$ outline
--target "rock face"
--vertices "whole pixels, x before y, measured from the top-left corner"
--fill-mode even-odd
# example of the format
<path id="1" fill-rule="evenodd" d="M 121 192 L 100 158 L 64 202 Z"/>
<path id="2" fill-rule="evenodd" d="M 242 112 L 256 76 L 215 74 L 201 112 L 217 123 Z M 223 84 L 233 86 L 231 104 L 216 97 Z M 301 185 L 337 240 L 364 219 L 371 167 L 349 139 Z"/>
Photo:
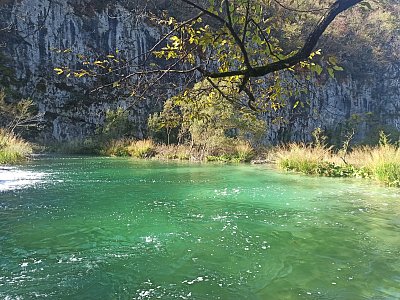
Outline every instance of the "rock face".
<path id="1" fill-rule="evenodd" d="M 383 130 L 387 133 L 397 135 L 400 128 L 400 66 L 389 65 L 384 73 L 375 74 L 371 73 L 366 76 L 360 77 L 356 75 L 348 74 L 338 79 L 326 78 L 322 81 L 315 80 L 308 88 L 309 93 L 303 100 L 306 105 L 302 108 L 293 108 L 294 103 L 290 104 L 282 114 L 285 120 L 290 120 L 288 124 L 272 125 L 267 139 L 272 142 L 293 141 L 307 142 L 311 140 L 311 132 L 316 128 L 322 128 L 330 137 L 332 142 L 340 144 L 345 135 L 353 128 L 355 129 L 355 139 L 360 142 L 376 142 L 379 130 Z"/>
<path id="2" fill-rule="evenodd" d="M 11 32 L 3 34 L 5 42 L 3 52 L 3 59 L 8 68 L 14 71 L 13 78 L 7 81 L 23 96 L 32 98 L 37 102 L 40 112 L 44 113 L 48 124 L 46 138 L 53 138 L 60 141 L 82 138 L 92 133 L 98 124 L 104 121 L 105 111 L 119 107 L 125 108 L 128 104 L 127 98 L 115 93 L 90 94 L 94 83 L 90 80 L 75 80 L 56 75 L 53 69 L 67 64 L 73 66 L 79 63 L 75 53 L 94 57 L 100 54 L 114 53 L 117 49 L 124 52 L 124 58 L 133 65 L 139 61 L 149 46 L 159 35 L 158 30 L 145 23 L 140 15 L 119 4 L 108 5 L 107 1 L 83 1 L 23 0 L 10 2 L 2 5 L 2 10 L 7 13 L 2 20 L 0 28 L 10 28 Z M 143 133 L 146 114 L 151 111 L 150 102 L 143 101 L 131 108 L 130 118 L 136 125 L 139 138 Z"/>
<path id="3" fill-rule="evenodd" d="M 160 35 L 160 30 L 141 17 L 140 11 L 128 6 L 121 1 L 72 0 L 66 1 L 44 0 L 0 0 L 0 72 L 0 84 L 7 87 L 25 97 L 31 97 L 37 102 L 40 112 L 45 114 L 47 125 L 42 137 L 61 141 L 83 138 L 93 133 L 97 125 L 104 123 L 105 111 L 119 107 L 125 108 L 129 105 L 129 97 L 114 92 L 98 94 L 89 93 L 93 88 L 93 83 L 90 79 L 78 81 L 54 75 L 53 68 L 62 66 L 67 63 L 73 66 L 79 64 L 75 53 L 96 56 L 100 50 L 103 54 L 114 53 L 117 49 L 123 52 L 127 61 L 138 63 Z M 294 102 L 281 115 L 291 121 L 287 124 L 271 125 L 267 137 L 267 141 L 297 140 L 306 141 L 310 139 L 310 132 L 317 127 L 323 127 L 334 136 L 351 122 L 358 122 L 358 140 L 365 139 L 370 129 L 378 124 L 394 130 L 400 130 L 400 65 L 393 64 L 387 66 L 377 74 L 372 71 L 367 74 L 347 74 L 336 80 L 326 79 L 310 87 L 310 94 L 303 100 L 309 104 L 299 110 L 292 110 Z M 130 118 L 137 129 L 136 135 L 140 137 L 146 134 L 146 120 L 148 113 L 156 109 L 158 104 L 153 103 L 149 100 L 143 100 L 130 107 Z M 161 6 L 166 1 L 158 1 Z M 72 55 L 68 49 L 73 49 Z"/>

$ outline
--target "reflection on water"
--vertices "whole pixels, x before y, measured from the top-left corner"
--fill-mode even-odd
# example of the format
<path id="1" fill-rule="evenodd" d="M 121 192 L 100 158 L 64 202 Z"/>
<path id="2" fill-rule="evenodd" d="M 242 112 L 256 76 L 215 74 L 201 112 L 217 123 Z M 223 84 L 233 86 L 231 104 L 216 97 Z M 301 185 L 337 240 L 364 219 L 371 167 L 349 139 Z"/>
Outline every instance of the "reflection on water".
<path id="1" fill-rule="evenodd" d="M 37 161 L 24 169 L 12 169 L 13 176 L 1 181 L 35 181 L 27 185 L 4 189 L 0 196 L 0 298 L 13 299 L 235 299 L 400 299 L 400 242 L 398 234 L 400 227 L 400 190 L 371 186 L 365 181 L 319 178 L 280 174 L 259 166 L 197 165 L 135 161 L 123 159 L 89 158 L 67 158 Z"/>

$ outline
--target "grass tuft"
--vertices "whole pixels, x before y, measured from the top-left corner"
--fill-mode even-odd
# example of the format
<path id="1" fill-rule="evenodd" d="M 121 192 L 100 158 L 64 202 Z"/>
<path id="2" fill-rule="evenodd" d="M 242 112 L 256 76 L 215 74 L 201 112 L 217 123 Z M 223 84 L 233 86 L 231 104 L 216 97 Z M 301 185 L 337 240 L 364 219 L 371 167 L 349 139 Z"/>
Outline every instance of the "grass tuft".
<path id="1" fill-rule="evenodd" d="M 120 139 L 116 140 L 111 140 L 105 143 L 101 146 L 100 154 L 102 155 L 111 156 L 118 156 L 125 157 L 130 155 L 128 148 L 132 143 L 134 143 L 135 142 L 130 139 Z"/>
<path id="2" fill-rule="evenodd" d="M 235 156 L 239 162 L 249 162 L 254 156 L 254 149 L 249 142 L 245 141 L 239 141 L 235 147 Z"/>
<path id="3" fill-rule="evenodd" d="M 278 167 L 285 170 L 299 172 L 306 174 L 333 177 L 354 177 L 371 178 L 383 183 L 388 186 L 400 187 L 400 147 L 390 144 L 384 144 L 374 147 L 359 147 L 352 150 L 348 155 L 345 163 L 340 159 L 340 155 L 332 151 L 332 149 L 324 146 L 313 146 L 301 144 L 290 144 L 289 146 L 280 148 L 276 151 Z"/>
<path id="4" fill-rule="evenodd" d="M 131 142 L 131 143 L 127 148 L 127 150 L 130 156 L 138 158 L 150 158 L 154 156 L 155 154 L 155 145 L 153 141 L 149 139 L 145 140 L 140 140 Z"/>
<path id="5" fill-rule="evenodd" d="M 3 129 L 0 129 L 0 164 L 10 164 L 17 163 L 21 161 L 26 160 L 28 156 L 32 153 L 32 148 L 31 144 L 18 137 L 14 134 L 7 131 Z"/>
<path id="6" fill-rule="evenodd" d="M 332 163 L 332 153 L 331 148 L 327 148 L 322 146 L 311 147 L 313 146 L 302 144 L 296 144 L 292 143 L 285 147 L 278 148 L 276 151 L 278 167 L 290 171 L 301 172 L 305 174 L 321 175 L 322 171 Z"/>
<path id="7" fill-rule="evenodd" d="M 356 149 L 348 156 L 349 163 L 359 166 L 364 166 L 372 175 L 375 179 L 389 186 L 393 186 L 400 187 L 400 149 L 398 146 L 390 144 L 384 144 L 376 147 L 364 147 Z"/>

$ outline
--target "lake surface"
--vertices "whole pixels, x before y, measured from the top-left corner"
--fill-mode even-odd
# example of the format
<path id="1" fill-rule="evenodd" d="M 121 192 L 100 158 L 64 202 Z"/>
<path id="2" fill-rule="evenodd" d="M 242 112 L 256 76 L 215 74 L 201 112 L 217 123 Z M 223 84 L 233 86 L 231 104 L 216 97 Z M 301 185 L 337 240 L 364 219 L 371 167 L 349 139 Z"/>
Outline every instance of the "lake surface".
<path id="1" fill-rule="evenodd" d="M 318 178 L 279 173 L 264 166 L 163 163 L 114 158 L 62 158 L 40 159 L 23 166 L 0 171 L 0 299 L 290 299 L 400 299 L 400 190 L 383 188 L 364 180 Z"/>

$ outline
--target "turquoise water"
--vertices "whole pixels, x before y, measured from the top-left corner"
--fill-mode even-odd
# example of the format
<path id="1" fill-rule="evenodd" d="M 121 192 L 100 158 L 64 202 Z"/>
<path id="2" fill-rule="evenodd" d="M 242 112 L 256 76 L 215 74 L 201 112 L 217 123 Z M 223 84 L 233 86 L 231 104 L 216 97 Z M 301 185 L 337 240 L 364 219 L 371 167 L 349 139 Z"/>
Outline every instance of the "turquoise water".
<path id="1" fill-rule="evenodd" d="M 261 299 L 400 299 L 400 190 L 387 189 L 363 180 L 316 178 L 279 173 L 262 166 L 165 163 L 112 158 L 76 158 L 41 159 L 20 167 L 0 171 L 0 299 Z"/>

